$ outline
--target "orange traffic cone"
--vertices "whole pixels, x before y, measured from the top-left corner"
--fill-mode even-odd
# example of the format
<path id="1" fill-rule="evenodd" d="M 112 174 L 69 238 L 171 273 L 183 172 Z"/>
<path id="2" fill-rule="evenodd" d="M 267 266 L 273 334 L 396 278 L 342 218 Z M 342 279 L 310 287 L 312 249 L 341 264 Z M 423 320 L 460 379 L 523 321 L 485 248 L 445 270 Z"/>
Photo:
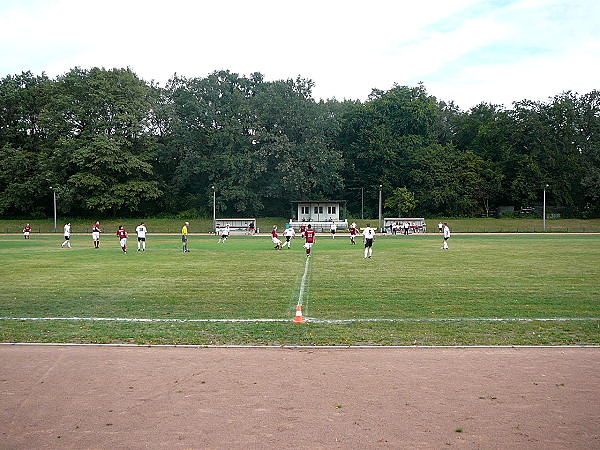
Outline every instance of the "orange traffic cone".
<path id="1" fill-rule="evenodd" d="M 306 321 L 303 317 L 301 309 L 301 305 L 297 305 L 296 311 L 296 315 L 294 321 L 293 319 L 293 323 L 305 323 Z"/>

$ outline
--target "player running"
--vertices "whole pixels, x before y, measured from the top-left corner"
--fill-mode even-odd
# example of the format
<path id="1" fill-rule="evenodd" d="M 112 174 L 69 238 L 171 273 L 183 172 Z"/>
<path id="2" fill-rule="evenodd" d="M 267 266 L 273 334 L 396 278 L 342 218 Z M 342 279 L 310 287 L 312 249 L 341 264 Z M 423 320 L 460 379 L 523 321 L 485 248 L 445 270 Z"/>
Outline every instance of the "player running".
<path id="1" fill-rule="evenodd" d="M 272 241 L 275 245 L 275 247 L 273 248 L 280 250 L 282 249 L 282 241 L 278 238 L 277 227 L 275 224 L 271 233 L 272 235 Z"/>
<path id="2" fill-rule="evenodd" d="M 287 245 L 288 249 L 290 249 L 291 241 L 292 238 L 295 237 L 295 232 L 294 228 L 290 226 L 291 227 L 287 228 L 284 232 L 284 235 L 286 239 L 286 242 L 282 245 Z"/>
<path id="3" fill-rule="evenodd" d="M 230 226 L 231 225 L 227 224 L 226 225 L 221 231 L 221 236 L 219 239 L 218 243 L 222 243 L 226 242 L 229 236 L 230 232 Z"/>
<path id="4" fill-rule="evenodd" d="M 353 222 L 349 228 L 351 245 L 356 245 L 355 238 L 357 234 L 358 230 L 356 225 L 357 224 Z"/>
<path id="5" fill-rule="evenodd" d="M 64 225 L 64 231 L 63 233 L 65 240 L 61 245 L 61 249 L 62 247 L 63 249 L 66 244 L 70 249 L 71 247 L 70 240 L 71 226 L 70 222 Z"/>
<path id="6" fill-rule="evenodd" d="M 376 236 L 375 230 L 371 228 L 369 223 L 367 223 L 367 227 L 363 231 L 364 252 L 364 258 L 372 258 L 372 246 L 375 239 L 375 234 Z"/>
<path id="7" fill-rule="evenodd" d="M 98 249 L 100 244 L 100 230 L 99 221 L 96 221 L 94 225 L 92 227 L 92 237 L 95 249 Z"/>
<path id="8" fill-rule="evenodd" d="M 304 246 L 306 249 L 306 257 L 309 258 L 311 257 L 311 249 L 313 245 L 316 240 L 316 234 L 314 230 L 312 228 L 310 224 L 309 224 L 306 229 L 304 237 L 306 242 L 305 242 Z"/>
<path id="9" fill-rule="evenodd" d="M 137 251 L 145 251 L 146 245 L 146 237 L 147 229 L 145 226 L 144 222 L 141 222 L 139 226 L 136 228 L 137 238 Z"/>
<path id="10" fill-rule="evenodd" d="M 125 229 L 124 229 L 123 225 L 120 225 L 118 230 L 116 234 L 118 237 L 120 241 L 120 245 L 124 253 L 127 253 L 126 245 L 127 241 L 128 235 Z"/>

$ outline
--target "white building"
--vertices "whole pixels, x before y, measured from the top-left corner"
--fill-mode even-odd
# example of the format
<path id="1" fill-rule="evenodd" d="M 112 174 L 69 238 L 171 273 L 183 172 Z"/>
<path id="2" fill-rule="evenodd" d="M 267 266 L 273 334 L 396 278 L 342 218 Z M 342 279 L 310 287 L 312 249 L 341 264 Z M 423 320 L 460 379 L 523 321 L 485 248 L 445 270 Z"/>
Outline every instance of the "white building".
<path id="1" fill-rule="evenodd" d="M 290 226 L 297 228 L 303 223 L 307 224 L 310 223 L 314 229 L 319 231 L 330 230 L 331 222 L 335 222 L 338 228 L 348 228 L 346 216 L 346 200 L 329 200 L 325 201 L 292 201 L 292 217 L 290 221 Z"/>

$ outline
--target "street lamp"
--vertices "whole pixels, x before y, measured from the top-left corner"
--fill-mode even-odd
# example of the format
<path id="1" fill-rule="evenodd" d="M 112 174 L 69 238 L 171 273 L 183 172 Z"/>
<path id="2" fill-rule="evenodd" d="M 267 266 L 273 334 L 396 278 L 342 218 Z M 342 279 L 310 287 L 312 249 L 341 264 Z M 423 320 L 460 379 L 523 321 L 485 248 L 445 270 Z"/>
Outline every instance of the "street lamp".
<path id="1" fill-rule="evenodd" d="M 56 234 L 57 230 L 57 212 L 56 193 L 56 189 L 58 188 L 52 187 L 49 188 L 53 191 L 53 201 L 54 221 L 54 231 Z"/>
<path id="2" fill-rule="evenodd" d="M 381 224 L 382 214 L 382 186 L 380 183 L 379 188 L 379 213 L 378 224 L 379 232 L 382 232 Z"/>
<path id="3" fill-rule="evenodd" d="M 543 191 L 543 229 L 545 232 L 546 228 L 546 189 L 550 186 L 547 184 L 545 184 Z"/>

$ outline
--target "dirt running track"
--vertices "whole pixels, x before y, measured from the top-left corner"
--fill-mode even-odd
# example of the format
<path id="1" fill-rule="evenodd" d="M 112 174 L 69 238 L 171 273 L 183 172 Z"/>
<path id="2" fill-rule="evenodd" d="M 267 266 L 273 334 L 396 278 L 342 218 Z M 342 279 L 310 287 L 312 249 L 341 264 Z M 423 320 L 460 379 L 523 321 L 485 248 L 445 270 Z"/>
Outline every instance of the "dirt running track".
<path id="1" fill-rule="evenodd" d="M 390 348 L 338 349 L 133 347 L 0 345 L 0 449 L 78 448 L 108 449 L 255 448 L 453 448 L 510 449 L 523 448 L 600 449 L 600 348 Z"/>

